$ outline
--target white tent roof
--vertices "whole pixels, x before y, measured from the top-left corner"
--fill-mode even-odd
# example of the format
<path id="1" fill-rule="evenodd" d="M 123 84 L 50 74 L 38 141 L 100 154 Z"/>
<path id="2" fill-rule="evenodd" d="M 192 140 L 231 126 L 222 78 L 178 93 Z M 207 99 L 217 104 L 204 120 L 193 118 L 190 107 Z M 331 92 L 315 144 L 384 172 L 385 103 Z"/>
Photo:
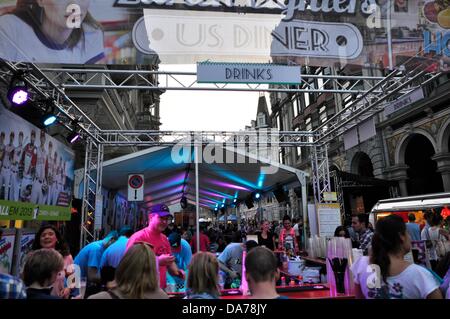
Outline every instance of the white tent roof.
<path id="1" fill-rule="evenodd" d="M 277 185 L 296 184 L 300 185 L 300 181 L 304 181 L 308 174 L 294 168 L 246 153 L 238 149 L 223 147 L 217 147 L 215 153 L 217 160 L 213 163 L 206 163 L 204 159 L 199 164 L 199 187 L 200 205 L 213 209 L 218 204 L 220 209 L 221 203 L 231 204 L 235 198 L 242 202 L 248 195 L 257 190 L 262 192 L 270 191 Z M 116 189 L 126 197 L 127 193 L 128 174 L 144 174 L 144 206 L 149 207 L 155 204 L 163 202 L 169 205 L 179 202 L 184 193 L 190 203 L 195 204 L 195 165 L 193 161 L 177 162 L 172 159 L 173 153 L 180 151 L 172 147 L 154 147 L 107 161 L 103 165 L 103 186 L 109 189 Z M 227 163 L 219 163 L 217 154 L 223 155 L 223 161 L 227 160 Z M 193 158 L 193 152 L 189 155 L 189 148 L 186 148 L 187 159 Z"/>
<path id="2" fill-rule="evenodd" d="M 421 210 L 429 208 L 438 207 L 442 207 L 448 205 L 450 206 L 450 193 L 441 193 L 439 194 L 433 194 L 427 195 L 406 197 L 381 200 L 373 207 L 372 212 L 378 213 L 379 212 L 406 211 Z"/>

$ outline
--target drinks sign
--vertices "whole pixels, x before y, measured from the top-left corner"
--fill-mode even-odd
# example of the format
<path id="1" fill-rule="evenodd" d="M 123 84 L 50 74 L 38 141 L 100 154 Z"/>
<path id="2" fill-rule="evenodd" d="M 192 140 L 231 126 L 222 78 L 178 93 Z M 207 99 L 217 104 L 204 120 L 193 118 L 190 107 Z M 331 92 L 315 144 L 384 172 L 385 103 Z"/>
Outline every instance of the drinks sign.
<path id="1" fill-rule="evenodd" d="M 300 83 L 300 77 L 301 71 L 300 66 L 293 66 L 266 64 L 237 64 L 215 63 L 199 63 L 197 66 L 197 81 L 200 83 L 255 83 L 278 84 L 296 84 Z"/>

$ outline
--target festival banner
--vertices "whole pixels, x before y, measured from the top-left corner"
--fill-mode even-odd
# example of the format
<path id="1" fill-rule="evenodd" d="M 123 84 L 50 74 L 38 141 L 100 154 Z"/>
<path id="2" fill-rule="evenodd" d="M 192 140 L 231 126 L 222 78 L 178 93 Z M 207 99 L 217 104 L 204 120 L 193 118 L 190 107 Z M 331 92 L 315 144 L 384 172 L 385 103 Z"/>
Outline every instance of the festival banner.
<path id="1" fill-rule="evenodd" d="M 67 146 L 5 108 L 0 103 L 0 216 L 0 220 L 70 220 L 70 208 L 73 190 L 74 168 L 75 153 Z"/>
<path id="2" fill-rule="evenodd" d="M 316 66 L 336 66 L 355 65 L 366 67 L 386 68 L 404 66 L 408 69 L 420 66 L 430 72 L 449 70 L 450 52 L 450 0 L 444 0 L 289 0 L 285 1 L 271 0 L 94 0 L 68 4 L 63 1 L 52 4 L 35 0 L 0 0 L 0 58 L 8 60 L 41 63 L 106 64 L 124 65 L 168 63 L 173 64 L 193 64 L 205 61 L 235 63 L 274 63 Z"/>

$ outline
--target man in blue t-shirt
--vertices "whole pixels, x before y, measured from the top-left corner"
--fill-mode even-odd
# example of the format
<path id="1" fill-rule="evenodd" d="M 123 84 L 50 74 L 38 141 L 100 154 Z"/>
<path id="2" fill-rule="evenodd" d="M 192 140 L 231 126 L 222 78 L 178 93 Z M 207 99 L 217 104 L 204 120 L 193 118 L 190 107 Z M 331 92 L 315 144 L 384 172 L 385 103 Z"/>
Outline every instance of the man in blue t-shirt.
<path id="1" fill-rule="evenodd" d="M 192 258 L 192 252 L 190 244 L 186 240 L 182 239 L 180 234 L 177 232 L 172 232 L 168 237 L 171 248 L 172 255 L 175 257 L 175 262 L 178 268 L 186 273 Z M 185 279 L 178 277 L 171 276 L 167 271 L 167 282 L 168 286 L 175 285 L 176 286 L 173 292 L 185 292 Z"/>
<path id="2" fill-rule="evenodd" d="M 121 228 L 119 234 L 119 238 L 105 250 L 101 258 L 100 265 L 100 271 L 102 284 L 107 285 L 108 282 L 114 281 L 115 271 L 119 264 L 125 253 L 128 240 L 134 232 L 129 226 L 125 226 Z"/>
<path id="3" fill-rule="evenodd" d="M 415 221 L 416 219 L 414 214 L 412 213 L 411 212 L 408 216 L 408 223 L 406 223 L 407 232 L 408 232 L 411 238 L 411 240 L 416 241 L 417 241 L 421 240 L 420 227 Z"/>
<path id="4" fill-rule="evenodd" d="M 74 264 L 79 265 L 81 273 L 81 277 L 86 277 L 87 283 L 85 297 L 86 298 L 90 295 L 100 291 L 100 275 L 99 273 L 101 258 L 105 249 L 115 242 L 118 236 L 117 231 L 112 231 L 102 240 L 96 241 L 89 244 L 82 248 L 74 260 Z"/>

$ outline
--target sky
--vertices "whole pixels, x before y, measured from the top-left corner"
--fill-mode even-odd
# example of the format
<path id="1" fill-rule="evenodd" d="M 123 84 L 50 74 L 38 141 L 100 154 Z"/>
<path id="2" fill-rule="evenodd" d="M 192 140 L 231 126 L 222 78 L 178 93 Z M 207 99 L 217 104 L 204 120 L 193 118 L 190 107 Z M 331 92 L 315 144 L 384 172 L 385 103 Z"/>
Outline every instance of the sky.
<path id="1" fill-rule="evenodd" d="M 189 130 L 228 131 L 235 131 L 244 130 L 246 125 L 250 125 L 252 120 L 256 120 L 256 115 L 259 96 L 258 92 L 204 91 L 188 91 L 168 90 L 161 95 L 160 110 L 160 116 L 162 124 L 160 130 L 181 131 Z M 196 65 L 168 65 L 160 64 L 159 71 L 171 71 L 196 72 Z M 267 103 L 269 103 L 268 94 L 266 94 Z M 169 82 L 169 86 L 173 84 Z"/>

